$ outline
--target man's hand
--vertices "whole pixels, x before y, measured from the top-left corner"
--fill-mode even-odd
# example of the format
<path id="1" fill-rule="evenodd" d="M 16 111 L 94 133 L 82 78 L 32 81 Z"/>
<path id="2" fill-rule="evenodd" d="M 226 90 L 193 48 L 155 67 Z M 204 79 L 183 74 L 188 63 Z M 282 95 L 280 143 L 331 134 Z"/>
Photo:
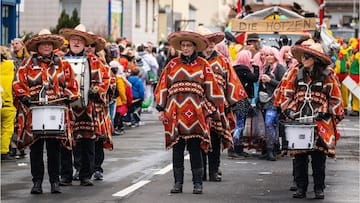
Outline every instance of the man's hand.
<path id="1" fill-rule="evenodd" d="M 284 112 L 284 115 L 290 119 L 293 120 L 295 119 L 295 115 L 296 115 L 294 111 L 290 109 L 286 109 Z"/>
<path id="2" fill-rule="evenodd" d="M 164 111 L 160 111 L 158 114 L 158 118 L 160 121 L 164 121 L 165 120 Z"/>
<path id="3" fill-rule="evenodd" d="M 21 101 L 21 104 L 22 102 L 25 106 L 30 107 L 31 105 L 31 98 L 27 96 L 23 96 L 25 97 L 22 97 L 20 101 Z"/>

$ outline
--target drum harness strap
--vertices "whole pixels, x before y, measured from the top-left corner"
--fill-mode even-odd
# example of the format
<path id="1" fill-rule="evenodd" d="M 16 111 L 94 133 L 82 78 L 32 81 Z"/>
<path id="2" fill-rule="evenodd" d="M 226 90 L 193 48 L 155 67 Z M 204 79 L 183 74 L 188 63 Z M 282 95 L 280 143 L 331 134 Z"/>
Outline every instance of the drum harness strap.
<path id="1" fill-rule="evenodd" d="M 304 118 L 305 120 L 309 120 L 305 118 L 309 118 L 313 119 L 315 115 L 314 116 L 315 113 L 313 108 L 311 104 L 311 88 L 313 85 L 320 86 L 322 90 L 323 88 L 323 82 L 328 75 L 330 71 L 327 67 L 324 71 L 323 71 L 319 81 L 313 81 L 309 84 L 308 85 L 305 81 L 304 73 L 305 71 L 303 67 L 302 66 L 299 70 L 297 74 L 296 89 L 300 86 L 304 86 L 306 87 L 304 99 L 305 102 L 303 104 L 300 109 L 300 118 Z"/>
<path id="2" fill-rule="evenodd" d="M 47 84 L 43 82 L 42 88 L 41 89 L 39 93 L 39 101 L 45 100 L 45 102 L 47 102 L 46 95 L 46 90 L 49 90 L 47 89 L 52 88 Z M 35 69 L 40 69 L 39 67 L 38 58 L 39 57 L 37 54 L 33 54 L 31 58 L 34 70 Z M 59 59 L 60 61 L 59 56 L 55 55 L 54 55 L 51 57 L 54 63 L 50 65 L 56 69 L 58 69 Z"/>
<path id="3" fill-rule="evenodd" d="M 89 75 L 87 63 L 87 58 L 83 56 L 81 56 L 81 62 L 77 62 L 77 63 L 81 63 L 81 67 L 80 78 L 77 78 L 77 80 L 81 80 L 77 82 L 79 82 L 79 89 L 80 97 L 83 97 L 83 99 L 77 100 L 81 102 L 81 106 L 86 106 L 85 96 L 86 98 L 85 89 L 85 75 Z M 66 56 L 66 59 L 80 59 L 80 57 L 76 56 Z"/>

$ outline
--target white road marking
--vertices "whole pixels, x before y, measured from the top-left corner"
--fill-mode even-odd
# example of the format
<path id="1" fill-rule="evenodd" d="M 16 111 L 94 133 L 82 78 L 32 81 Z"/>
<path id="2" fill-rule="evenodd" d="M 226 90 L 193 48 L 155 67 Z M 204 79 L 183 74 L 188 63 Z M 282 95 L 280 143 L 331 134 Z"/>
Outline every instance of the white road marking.
<path id="1" fill-rule="evenodd" d="M 174 165 L 170 164 L 168 165 L 155 173 L 153 174 L 158 175 L 163 175 L 170 171 L 171 169 L 172 171 L 173 166 Z"/>
<path id="2" fill-rule="evenodd" d="M 142 187 L 152 181 L 149 180 L 142 180 L 120 191 L 113 194 L 112 196 L 119 197 L 123 197 L 129 194 Z M 163 175 L 172 170 L 173 166 L 174 165 L 170 164 L 166 166 L 158 171 L 153 174 L 155 175 Z M 189 160 L 190 158 L 189 154 L 187 154 L 184 158 L 184 159 Z"/>
<path id="3" fill-rule="evenodd" d="M 150 182 L 150 180 L 142 180 L 118 192 L 113 194 L 112 196 L 121 197 L 123 197 L 140 188 Z"/>

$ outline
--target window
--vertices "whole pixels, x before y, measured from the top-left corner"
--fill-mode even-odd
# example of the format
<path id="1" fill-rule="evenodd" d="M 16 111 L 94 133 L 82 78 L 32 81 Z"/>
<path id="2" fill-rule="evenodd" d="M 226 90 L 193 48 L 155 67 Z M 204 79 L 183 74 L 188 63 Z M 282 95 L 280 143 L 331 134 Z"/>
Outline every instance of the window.
<path id="1" fill-rule="evenodd" d="M 140 0 L 136 0 L 136 6 L 135 4 L 136 8 L 136 16 L 135 23 L 135 27 L 139 28 L 140 26 Z"/>
<path id="2" fill-rule="evenodd" d="M 64 9 L 66 13 L 70 16 L 71 16 L 74 9 L 76 9 L 78 13 L 78 16 L 81 16 L 81 0 L 62 0 L 62 9 Z"/>

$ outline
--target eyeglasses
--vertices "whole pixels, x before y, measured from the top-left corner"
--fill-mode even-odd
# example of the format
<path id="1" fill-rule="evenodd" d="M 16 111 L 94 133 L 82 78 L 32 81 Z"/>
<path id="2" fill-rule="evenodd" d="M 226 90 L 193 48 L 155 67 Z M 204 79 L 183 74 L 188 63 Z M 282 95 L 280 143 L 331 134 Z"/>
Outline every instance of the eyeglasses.
<path id="1" fill-rule="evenodd" d="M 312 58 L 312 56 L 306 53 L 304 53 L 303 56 L 304 59 L 306 60 L 310 58 Z"/>
<path id="2" fill-rule="evenodd" d="M 95 44 L 90 44 L 86 46 L 89 47 L 95 48 L 94 47 L 97 45 Z"/>
<path id="3" fill-rule="evenodd" d="M 184 47 L 194 47 L 194 44 L 192 43 L 181 43 L 181 45 L 179 46 Z"/>

